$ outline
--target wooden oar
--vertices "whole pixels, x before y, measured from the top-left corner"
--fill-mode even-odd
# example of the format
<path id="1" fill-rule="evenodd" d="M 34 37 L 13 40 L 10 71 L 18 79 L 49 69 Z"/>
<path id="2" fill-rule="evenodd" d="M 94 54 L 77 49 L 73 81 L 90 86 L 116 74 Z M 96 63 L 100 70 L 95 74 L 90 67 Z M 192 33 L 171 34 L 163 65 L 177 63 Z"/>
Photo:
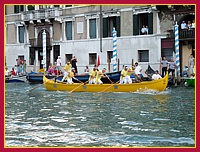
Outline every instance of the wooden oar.
<path id="1" fill-rule="evenodd" d="M 37 88 L 41 87 L 41 86 L 45 84 L 43 83 L 35 87 L 28 91 L 30 92 L 36 89 Z M 58 76 L 57 76 L 52 79 L 48 80 L 51 81 L 49 80 L 54 80 L 62 75 L 62 74 Z M 48 82 L 48 81 L 47 80 L 47 82 Z"/>
<path id="2" fill-rule="evenodd" d="M 105 74 L 105 75 L 109 80 L 111 83 L 112 85 L 113 83 L 109 77 L 109 76 Z"/>
<path id="3" fill-rule="evenodd" d="M 84 85 L 90 80 L 86 81 L 85 83 L 82 83 L 78 86 L 73 89 L 68 93 L 70 93 L 74 92 L 74 91 L 83 85 Z"/>
<path id="4" fill-rule="evenodd" d="M 104 92 L 110 88 L 114 85 L 118 83 L 120 80 L 116 81 L 118 82 L 112 84 L 108 87 L 101 91 L 99 92 Z"/>

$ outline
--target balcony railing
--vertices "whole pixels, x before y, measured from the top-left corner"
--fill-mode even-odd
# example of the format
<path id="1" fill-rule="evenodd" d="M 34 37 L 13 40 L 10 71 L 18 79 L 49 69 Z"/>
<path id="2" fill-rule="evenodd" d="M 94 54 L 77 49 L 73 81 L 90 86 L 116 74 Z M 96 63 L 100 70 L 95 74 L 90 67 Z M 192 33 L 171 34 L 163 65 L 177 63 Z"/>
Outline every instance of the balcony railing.
<path id="1" fill-rule="evenodd" d="M 195 29 L 189 29 L 191 30 L 186 29 L 182 30 L 183 29 L 179 30 L 179 40 L 196 39 L 195 38 Z M 172 30 L 167 31 L 169 32 L 168 37 L 171 38 L 175 38 L 174 31 Z"/>
<path id="2" fill-rule="evenodd" d="M 27 11 L 23 13 L 22 12 L 21 19 L 22 20 L 27 21 L 40 19 L 44 19 L 55 18 L 61 15 L 62 15 L 62 11 L 58 8 L 57 9 L 53 8 L 55 9 L 45 9 L 35 10 Z"/>
<path id="3" fill-rule="evenodd" d="M 42 38 L 36 38 L 32 39 L 29 39 L 29 40 L 31 47 L 42 47 L 43 46 L 42 43 Z M 51 38 L 46 38 L 46 46 L 52 46 L 53 39 Z"/>

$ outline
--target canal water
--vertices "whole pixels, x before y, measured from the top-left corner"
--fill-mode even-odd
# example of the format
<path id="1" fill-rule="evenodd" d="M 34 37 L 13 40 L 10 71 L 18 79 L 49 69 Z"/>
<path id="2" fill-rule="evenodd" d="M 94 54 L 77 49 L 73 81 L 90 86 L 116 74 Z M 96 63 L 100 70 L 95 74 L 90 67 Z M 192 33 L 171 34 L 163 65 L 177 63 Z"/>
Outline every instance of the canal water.
<path id="1" fill-rule="evenodd" d="M 30 92 L 31 89 L 37 86 L 23 83 L 11 83 L 6 85 L 5 90 L 5 143 L 7 147 L 14 146 L 21 147 L 27 146 L 50 147 L 54 146 L 61 147 L 73 146 L 84 147 L 139 147 L 143 146 L 158 147 L 194 147 L 196 142 L 195 139 L 195 89 L 180 86 L 166 89 L 166 91 L 162 92 L 149 91 L 142 93 L 137 92 L 135 93 L 70 93 L 62 91 L 58 91 L 54 92 L 48 91 L 42 86 Z"/>

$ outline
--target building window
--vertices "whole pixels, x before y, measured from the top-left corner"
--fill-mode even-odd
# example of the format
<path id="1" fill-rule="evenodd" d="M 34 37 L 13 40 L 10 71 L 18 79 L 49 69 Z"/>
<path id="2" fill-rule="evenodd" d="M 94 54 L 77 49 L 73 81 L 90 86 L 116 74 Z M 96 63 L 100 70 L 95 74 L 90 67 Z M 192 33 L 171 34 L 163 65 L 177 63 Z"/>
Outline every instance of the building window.
<path id="1" fill-rule="evenodd" d="M 66 39 L 68 40 L 72 40 L 72 21 L 68 21 L 66 22 L 66 26 L 65 30 L 67 31 L 65 31 L 66 35 Z"/>
<path id="2" fill-rule="evenodd" d="M 173 48 L 162 48 L 161 53 L 162 58 L 164 55 L 169 62 L 173 56 L 174 50 Z"/>
<path id="3" fill-rule="evenodd" d="M 113 56 L 113 51 L 107 51 L 107 63 L 110 63 Z"/>
<path id="4" fill-rule="evenodd" d="M 133 15 L 133 35 L 140 35 L 142 34 L 141 30 L 143 26 L 148 27 L 148 34 L 153 34 L 153 13 L 142 13 L 144 14 Z"/>
<path id="5" fill-rule="evenodd" d="M 60 56 L 60 45 L 54 45 L 53 48 L 53 58 L 56 63 L 58 56 Z"/>
<path id="6" fill-rule="evenodd" d="M 72 7 L 72 5 L 65 5 L 65 7 Z"/>
<path id="7" fill-rule="evenodd" d="M 24 11 L 24 6 L 22 5 L 14 5 L 14 13 L 18 13 Z"/>
<path id="8" fill-rule="evenodd" d="M 89 65 L 95 65 L 97 60 L 97 54 L 95 53 L 89 53 Z"/>
<path id="9" fill-rule="evenodd" d="M 103 18 L 103 35 L 104 39 L 106 37 L 112 37 L 113 26 L 114 28 L 115 26 L 115 30 L 117 31 L 117 37 L 120 37 L 120 16 L 113 16 L 115 17 L 111 17 Z"/>
<path id="10" fill-rule="evenodd" d="M 96 19 L 90 19 L 89 22 L 89 29 L 90 39 L 92 39 L 96 38 Z"/>
<path id="11" fill-rule="evenodd" d="M 19 29 L 19 43 L 24 43 L 24 26 L 20 26 L 18 27 Z"/>
<path id="12" fill-rule="evenodd" d="M 54 5 L 54 7 L 60 7 L 60 5 Z"/>
<path id="13" fill-rule="evenodd" d="M 149 50 L 138 50 L 138 61 L 141 62 L 149 62 Z"/>
<path id="14" fill-rule="evenodd" d="M 31 47 L 29 51 L 29 63 L 30 65 L 34 65 L 35 57 L 35 51 L 33 47 Z"/>
<path id="15" fill-rule="evenodd" d="M 33 5 L 28 5 L 28 10 L 34 10 L 35 8 L 35 6 Z"/>
<path id="16" fill-rule="evenodd" d="M 71 62 L 72 56 L 72 54 L 65 54 L 65 60 L 66 64 L 67 62 Z"/>

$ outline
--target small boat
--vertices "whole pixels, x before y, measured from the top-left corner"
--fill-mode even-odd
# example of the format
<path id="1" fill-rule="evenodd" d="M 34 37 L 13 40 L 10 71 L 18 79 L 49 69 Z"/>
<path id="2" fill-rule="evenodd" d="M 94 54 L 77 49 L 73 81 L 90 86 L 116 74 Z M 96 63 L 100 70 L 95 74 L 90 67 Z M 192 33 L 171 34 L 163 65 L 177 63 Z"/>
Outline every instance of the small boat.
<path id="1" fill-rule="evenodd" d="M 185 85 L 189 87 L 195 87 L 195 78 L 189 78 L 185 79 Z"/>
<path id="2" fill-rule="evenodd" d="M 21 75 L 17 76 L 13 76 L 5 77 L 5 83 L 13 83 L 16 82 L 14 83 L 19 82 L 26 82 L 27 80 L 26 79 L 26 75 Z"/>
<path id="3" fill-rule="evenodd" d="M 44 87 L 48 90 L 51 91 L 61 91 L 80 92 L 132 92 L 149 90 L 164 91 L 166 88 L 168 84 L 168 72 L 165 77 L 157 80 L 149 81 L 143 81 L 139 83 L 125 84 L 120 84 L 116 83 L 110 84 L 91 84 L 77 83 L 69 84 L 56 82 L 55 79 L 51 80 L 51 79 L 46 78 L 46 76 L 43 76 Z"/>

